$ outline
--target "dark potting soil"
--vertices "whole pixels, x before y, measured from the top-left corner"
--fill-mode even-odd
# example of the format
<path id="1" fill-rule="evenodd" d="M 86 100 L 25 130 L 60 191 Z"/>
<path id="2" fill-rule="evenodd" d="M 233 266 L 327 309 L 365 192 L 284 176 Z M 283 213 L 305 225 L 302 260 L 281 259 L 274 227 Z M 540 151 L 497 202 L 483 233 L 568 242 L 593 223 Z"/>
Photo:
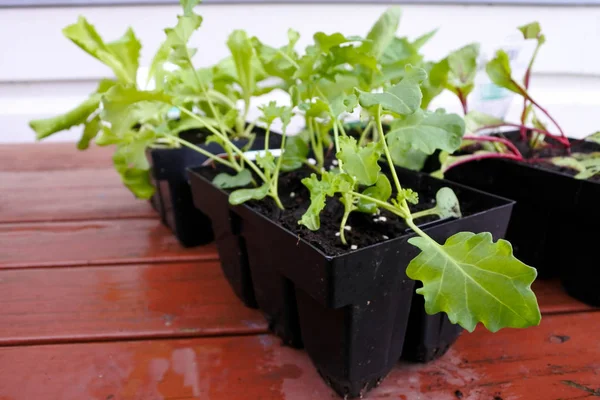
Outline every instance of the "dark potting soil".
<path id="1" fill-rule="evenodd" d="M 320 216 L 321 226 L 318 231 L 312 231 L 297 223 L 310 205 L 310 193 L 301 180 L 315 172 L 307 167 L 281 175 L 279 183 L 279 196 L 284 206 L 284 210 L 279 209 L 271 198 L 267 198 L 263 201 L 248 201 L 247 205 L 276 222 L 322 251 L 329 256 L 337 256 L 352 251 L 351 246 L 355 245 L 358 249 L 401 236 L 411 231 L 404 220 L 385 210 L 378 215 L 355 212 L 351 213 L 346 226 L 345 234 L 347 245 L 342 244 L 338 233 L 344 210 L 343 204 L 336 198 L 327 198 L 325 207 Z M 412 212 L 434 207 L 436 191 L 432 190 L 427 191 L 419 190 L 420 199 L 418 205 L 410 205 Z M 224 169 L 219 168 L 204 168 L 199 172 L 207 179 L 211 180 Z M 463 215 L 469 215 L 474 208 L 467 202 L 461 203 Z M 428 216 L 418 219 L 419 225 L 439 219 L 435 216 Z"/>
<path id="2" fill-rule="evenodd" d="M 579 172 L 571 168 L 556 165 L 544 160 L 554 157 L 569 156 L 567 149 L 558 144 L 554 147 L 548 147 L 537 149 L 531 149 L 527 141 L 521 141 L 519 132 L 509 132 L 496 136 L 501 136 L 511 141 L 528 161 L 527 164 L 534 167 L 574 176 Z M 587 154 L 595 152 L 600 152 L 600 144 L 597 143 L 571 139 L 571 153 L 582 153 Z M 600 173 L 587 179 L 596 182 L 600 182 Z M 475 145 L 473 151 L 480 146 Z M 549 140 L 549 142 L 556 144 L 555 141 Z"/>

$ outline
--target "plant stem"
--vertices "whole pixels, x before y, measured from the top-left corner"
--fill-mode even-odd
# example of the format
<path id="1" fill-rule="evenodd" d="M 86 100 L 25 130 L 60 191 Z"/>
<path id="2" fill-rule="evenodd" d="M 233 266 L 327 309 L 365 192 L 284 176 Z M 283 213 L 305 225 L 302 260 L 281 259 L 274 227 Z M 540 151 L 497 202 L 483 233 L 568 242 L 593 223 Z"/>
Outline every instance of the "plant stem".
<path id="1" fill-rule="evenodd" d="M 354 196 L 372 202 L 385 209 L 399 216 L 404 219 L 408 218 L 407 217 L 406 210 L 400 209 L 387 202 L 353 191 L 348 192 Z"/>
<path id="2" fill-rule="evenodd" d="M 391 171 L 398 195 L 402 194 L 402 188 L 399 181 L 391 155 L 388 148 L 381 121 L 381 105 L 378 105 L 375 115 L 375 121 L 378 133 L 379 133 L 381 142 L 383 146 L 387 161 Z M 402 199 L 402 206 L 405 210 L 409 210 L 406 199 Z"/>
<path id="3" fill-rule="evenodd" d="M 281 153 L 277 161 L 276 167 L 272 179 L 272 196 L 275 200 L 276 203 L 280 209 L 284 209 L 282 204 L 278 195 L 278 184 L 279 174 L 283 158 L 283 157 L 287 135 L 286 132 L 286 125 L 284 125 L 282 131 L 281 149 Z"/>
<path id="4" fill-rule="evenodd" d="M 315 172 L 319 174 L 320 176 L 322 173 L 322 171 L 314 165 L 311 164 L 307 161 L 303 161 L 303 164 L 311 169 Z"/>
<path id="5" fill-rule="evenodd" d="M 462 158 L 459 160 L 449 165 L 441 171 L 444 173 L 453 168 L 459 165 L 469 162 L 483 159 L 494 158 L 498 158 L 509 159 L 517 161 L 523 161 L 523 159 L 511 154 L 491 153 L 475 154 L 469 157 Z"/>
<path id="6" fill-rule="evenodd" d="M 523 125 L 512 123 L 504 122 L 499 124 L 487 125 L 479 128 L 474 132 L 478 132 L 486 129 L 490 129 L 504 127 L 509 127 L 522 128 Z M 540 133 L 555 140 L 564 145 L 564 141 L 563 137 L 554 135 L 549 132 L 545 130 L 533 127 L 525 127 L 525 128 L 534 132 Z"/>
<path id="7" fill-rule="evenodd" d="M 238 172 L 241 170 L 238 165 L 235 165 L 226 160 L 216 156 L 208 151 L 197 146 L 189 142 L 174 135 L 166 135 L 164 136 L 179 143 L 180 144 L 198 152 L 216 162 L 220 163 L 237 171 Z"/>
<path id="8" fill-rule="evenodd" d="M 523 159 L 522 155 L 516 146 L 508 140 L 503 138 L 483 135 L 479 136 L 471 135 L 466 135 L 462 137 L 465 140 L 481 141 L 490 142 L 497 142 L 503 144 L 517 156 Z"/>
<path id="9" fill-rule="evenodd" d="M 337 121 L 335 121 L 333 126 L 334 134 L 334 140 L 336 152 L 336 154 L 340 151 L 339 140 L 338 128 Z M 339 160 L 338 159 L 340 172 L 343 172 L 343 164 L 341 160 Z"/>
<path id="10" fill-rule="evenodd" d="M 345 236 L 345 226 L 347 222 L 347 220 L 352 210 L 351 207 L 345 207 L 345 209 L 343 217 L 340 226 L 339 234 L 340 232 L 340 238 L 343 244 L 346 245 L 347 243 Z M 350 200 L 352 199 L 347 199 Z"/>
<path id="11" fill-rule="evenodd" d="M 343 128 L 343 124 L 340 120 L 336 120 L 339 126 L 340 131 L 343 136 L 347 136 L 347 134 L 344 127 Z"/>
<path id="12" fill-rule="evenodd" d="M 522 88 L 518 83 L 511 79 L 511 81 L 516 87 L 520 88 L 521 94 L 524 98 L 530 102 L 546 115 L 559 131 L 561 136 L 562 136 L 562 140 L 558 140 L 566 147 L 570 147 L 570 143 L 566 137 L 562 129 L 555 119 L 551 116 L 547 110 L 538 103 L 528 94 L 527 90 Z"/>
<path id="13" fill-rule="evenodd" d="M 245 130 L 244 129 L 243 135 L 244 137 L 248 137 L 253 130 L 256 125 L 256 121 L 252 121 L 254 122 L 249 123 Z"/>
<path id="14" fill-rule="evenodd" d="M 246 157 L 243 151 L 242 151 L 230 141 L 228 137 L 210 126 L 206 126 L 207 129 L 221 139 L 228 146 L 244 160 L 254 171 L 266 184 L 267 180 L 266 177 L 258 167 L 250 160 Z M 189 116 L 194 119 L 205 124 L 206 125 L 202 118 L 196 115 L 192 112 L 182 107 L 179 107 L 181 111 Z"/>
<path id="15" fill-rule="evenodd" d="M 526 141 L 527 137 L 526 132 L 527 134 L 527 129 L 525 125 L 527 105 L 527 100 L 528 99 L 524 98 L 523 110 L 521 115 L 520 122 L 521 120 L 520 135 L 522 141 Z"/>
<path id="16" fill-rule="evenodd" d="M 427 240 L 437 249 L 441 249 L 441 246 L 434 240 L 428 235 L 424 232 L 415 224 L 411 218 L 407 218 L 409 219 L 405 219 L 405 221 L 410 228 L 417 234 L 423 238 Z M 442 251 L 442 252 L 445 256 L 446 253 Z"/>
<path id="17" fill-rule="evenodd" d="M 367 136 L 370 130 L 372 129 L 373 125 L 373 121 L 371 120 L 367 125 L 361 134 L 360 139 L 359 137 L 358 145 L 361 146 L 364 142 L 364 140 Z"/>
<path id="18" fill-rule="evenodd" d="M 313 129 L 315 140 L 315 145 L 314 149 L 316 149 L 315 156 L 319 169 L 324 167 L 324 155 L 323 144 L 319 127 L 319 123 L 316 119 L 312 118 L 310 123 L 314 124 Z"/>
<path id="19" fill-rule="evenodd" d="M 468 110 L 467 99 L 459 88 L 456 88 L 457 92 L 457 95 L 460 101 L 463 111 L 464 115 L 466 115 L 468 114 Z"/>
<path id="20" fill-rule="evenodd" d="M 412 214 L 412 218 L 414 219 L 423 217 L 431 215 L 438 215 L 439 217 L 439 214 L 437 206 L 435 206 L 435 207 L 417 212 L 413 213 Z"/>

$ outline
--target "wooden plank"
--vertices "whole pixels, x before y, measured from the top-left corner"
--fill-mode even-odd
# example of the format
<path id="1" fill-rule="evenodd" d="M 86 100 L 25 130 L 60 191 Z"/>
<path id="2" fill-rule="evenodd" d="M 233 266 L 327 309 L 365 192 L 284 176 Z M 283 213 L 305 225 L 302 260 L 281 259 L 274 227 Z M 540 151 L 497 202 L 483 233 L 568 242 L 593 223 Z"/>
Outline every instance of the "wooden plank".
<path id="1" fill-rule="evenodd" d="M 19 270 L 1 271 L 0 279 L 0 345 L 108 340 L 154 337 L 171 337 L 262 333 L 267 331 L 266 323 L 258 311 L 246 308 L 235 296 L 223 277 L 219 264 L 214 262 L 137 265 L 126 266 L 31 270 Z"/>
<path id="2" fill-rule="evenodd" d="M 3 383 L 1 392 L 5 399 L 17 400 L 42 399 L 76 400 L 85 399 L 118 400 L 175 399 L 251 399 L 274 400 L 332 399 L 336 397 L 320 378 L 304 352 L 281 346 L 280 341 L 269 335 L 255 336 L 36 346 L 0 348 L 0 374 Z M 438 400 L 521 399 L 571 399 L 592 398 L 600 385 L 600 345 L 592 336 L 600 321 L 598 312 L 572 315 L 557 315 L 545 318 L 541 326 L 527 330 L 503 330 L 495 334 L 479 329 L 475 333 L 463 335 L 452 349 L 438 361 L 425 365 L 399 364 L 380 386 L 368 395 L 367 399 L 434 399 Z"/>
<path id="3" fill-rule="evenodd" d="M 70 221 L 90 219 L 121 218 L 140 218 L 157 217 L 148 201 L 136 199 L 130 191 L 124 187 L 116 171 L 106 168 L 104 169 L 91 169 L 33 172 L 0 172 L 0 222 Z"/>
<path id="4" fill-rule="evenodd" d="M 75 143 L 71 142 L 65 143 L 42 143 L 20 144 L 3 144 L 0 148 L 0 171 L 6 172 L 41 171 L 70 170 L 88 168 L 107 168 L 112 166 L 112 155 L 114 151 L 114 146 L 104 147 L 92 146 L 88 149 L 84 151 L 77 150 Z"/>
<path id="5" fill-rule="evenodd" d="M 0 268 L 31 268 L 63 266 L 73 266 L 183 261 L 214 260 L 218 258 L 215 245 L 209 245 L 190 248 L 183 248 L 172 233 L 157 219 L 108 220 L 48 223 L 0 224 Z"/>
<path id="6" fill-rule="evenodd" d="M 559 280 L 537 280 L 532 286 L 532 288 L 536 294 L 542 313 L 546 315 L 564 313 L 569 313 L 591 311 L 600 311 L 600 309 L 592 307 L 569 296 L 561 285 Z"/>

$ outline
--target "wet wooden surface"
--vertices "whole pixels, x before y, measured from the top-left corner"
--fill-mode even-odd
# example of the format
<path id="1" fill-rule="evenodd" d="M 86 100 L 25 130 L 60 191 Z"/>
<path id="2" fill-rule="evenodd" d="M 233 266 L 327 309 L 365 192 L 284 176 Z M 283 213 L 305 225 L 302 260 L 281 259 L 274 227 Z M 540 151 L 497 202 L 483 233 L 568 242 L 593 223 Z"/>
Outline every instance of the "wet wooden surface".
<path id="1" fill-rule="evenodd" d="M 244 307 L 231 292 L 221 273 L 213 245 L 183 250 L 145 202 L 134 199 L 121 185 L 118 176 L 110 167 L 110 150 L 97 148 L 81 154 L 72 144 L 0 145 L 0 400 L 66 400 L 301 399 L 336 399 L 336 395 L 322 382 L 305 353 L 282 346 L 277 338 L 269 334 L 260 313 Z M 557 282 L 538 282 L 534 285 L 544 316 L 540 326 L 526 330 L 507 329 L 494 334 L 478 328 L 473 334 L 465 333 L 443 358 L 427 365 L 399 363 L 381 386 L 368 394 L 371 399 L 498 399 L 589 399 L 600 397 L 600 312 L 566 296 Z"/>

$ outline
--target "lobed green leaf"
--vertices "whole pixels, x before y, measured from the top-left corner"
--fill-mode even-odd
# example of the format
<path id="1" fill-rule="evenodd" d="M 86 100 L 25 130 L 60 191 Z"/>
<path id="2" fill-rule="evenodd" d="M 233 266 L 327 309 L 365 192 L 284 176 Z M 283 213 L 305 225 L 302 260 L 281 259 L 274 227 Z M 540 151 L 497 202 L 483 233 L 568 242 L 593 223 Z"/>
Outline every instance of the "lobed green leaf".
<path id="1" fill-rule="evenodd" d="M 371 53 L 373 55 L 378 59 L 382 56 L 387 47 L 394 38 L 399 25 L 401 14 L 401 7 L 390 7 L 383 13 L 375 23 L 365 38 L 373 42 Z"/>
<path id="2" fill-rule="evenodd" d="M 418 150 L 430 156 L 435 150 L 440 149 L 451 153 L 458 149 L 461 144 L 465 129 L 464 121 L 461 117 L 455 114 L 446 114 L 442 109 L 435 112 L 420 110 L 402 120 L 395 121 L 392 130 L 386 135 L 390 148 L 394 148 L 394 153 L 405 151 L 409 149 Z"/>
<path id="3" fill-rule="evenodd" d="M 359 147 L 355 138 L 348 136 L 340 136 L 339 141 L 340 150 L 335 157 L 343 163 L 344 171 L 356 179 L 359 184 L 370 186 L 376 183 L 379 173 L 381 169 L 378 162 L 380 157 L 383 152 L 383 148 L 381 142 L 372 142 L 363 147 Z"/>
<path id="4" fill-rule="evenodd" d="M 426 72 L 420 68 L 414 68 L 409 65 L 406 68 L 404 78 L 397 84 L 387 89 L 382 93 L 376 93 L 366 92 L 356 89 L 356 91 L 359 96 L 359 102 L 362 107 L 367 108 L 371 108 L 375 106 L 380 106 L 385 110 L 393 112 L 402 115 L 408 115 L 413 113 L 420 107 L 422 99 L 422 93 L 420 89 L 420 84 L 426 77 Z"/>
<path id="5" fill-rule="evenodd" d="M 493 332 L 505 327 L 521 328 L 538 325 L 542 319 L 535 295 L 531 289 L 531 285 L 537 275 L 537 271 L 523 263 L 513 256 L 511 243 L 501 239 L 494 243 L 489 232 L 480 233 L 460 232 L 447 239 L 444 245 L 439 245 L 429 238 L 419 237 L 410 238 L 408 242 L 421 249 L 421 253 L 411 261 L 407 269 L 407 275 L 412 279 L 421 281 L 424 286 L 416 291 L 424 296 L 426 313 L 431 314 L 445 311 L 452 323 L 457 323 L 470 332 L 474 330 L 478 322 L 482 322 L 486 328 Z"/>

